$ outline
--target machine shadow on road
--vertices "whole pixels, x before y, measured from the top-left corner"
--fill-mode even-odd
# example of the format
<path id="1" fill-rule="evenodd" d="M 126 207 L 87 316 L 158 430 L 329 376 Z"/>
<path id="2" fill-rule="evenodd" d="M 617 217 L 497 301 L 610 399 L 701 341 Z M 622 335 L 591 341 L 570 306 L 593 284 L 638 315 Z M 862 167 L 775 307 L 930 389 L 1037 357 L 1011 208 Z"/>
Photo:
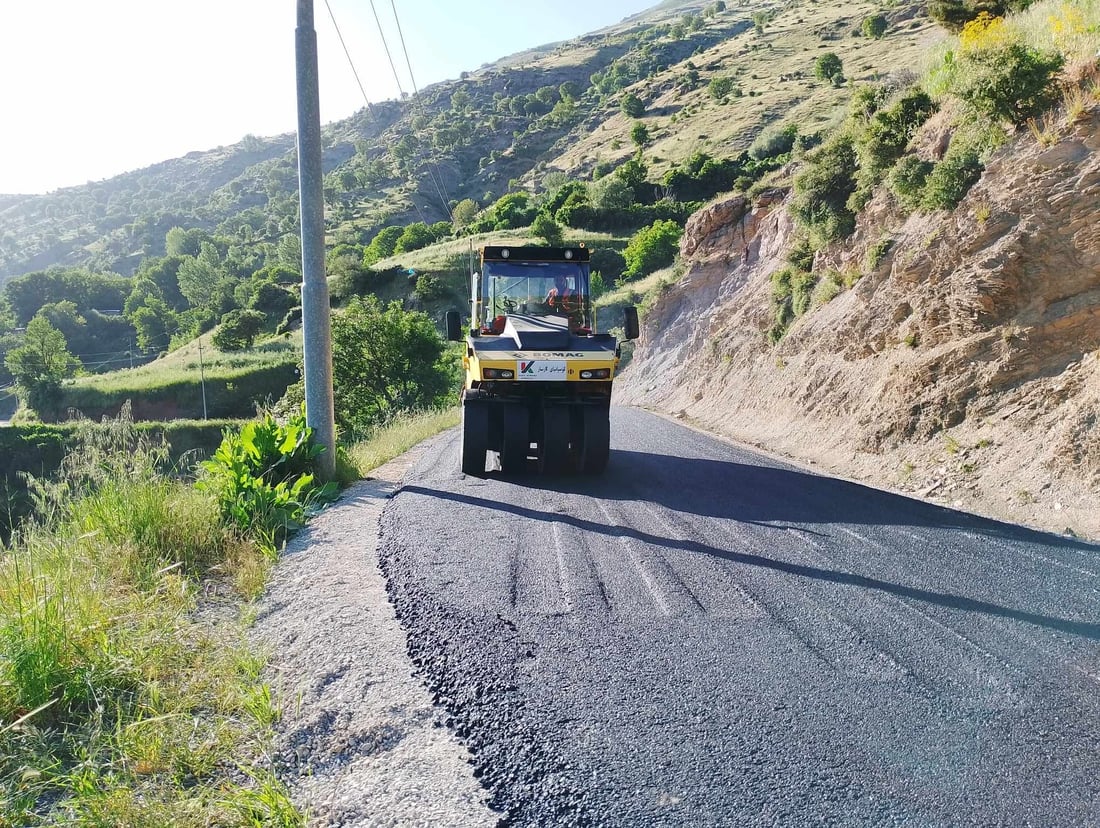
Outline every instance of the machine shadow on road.
<path id="1" fill-rule="evenodd" d="M 613 449 L 606 472 L 601 477 L 517 475 L 496 478 L 524 488 L 591 496 L 611 500 L 647 501 L 679 512 L 774 527 L 774 523 L 793 524 L 805 530 L 815 525 L 841 524 L 879 526 L 898 526 L 965 531 L 1015 542 L 1094 552 L 1100 561 L 1100 545 L 1001 522 L 770 461 L 761 465 L 705 458 L 692 458 Z"/>
<path id="2" fill-rule="evenodd" d="M 566 514 L 516 505 L 497 499 L 490 499 L 462 493 L 413 485 L 404 486 L 399 492 L 455 502 L 465 507 L 493 510 L 529 520 L 570 525 L 581 531 L 616 538 L 628 538 L 657 547 L 716 557 L 747 566 L 757 567 L 799 578 L 807 578 L 840 586 L 874 590 L 959 611 L 980 613 L 1031 624 L 1063 633 L 1100 641 L 1100 623 L 1078 621 L 1006 606 L 962 595 L 925 589 L 858 574 L 772 558 L 748 552 L 724 549 L 693 540 L 666 537 L 620 525 L 611 525 Z M 585 485 L 578 485 L 572 490 L 578 494 L 587 494 Z M 810 478 L 825 481 L 829 479 L 805 475 Z M 593 490 L 593 496 L 605 496 Z M 552 488 L 547 481 L 545 488 Z"/>

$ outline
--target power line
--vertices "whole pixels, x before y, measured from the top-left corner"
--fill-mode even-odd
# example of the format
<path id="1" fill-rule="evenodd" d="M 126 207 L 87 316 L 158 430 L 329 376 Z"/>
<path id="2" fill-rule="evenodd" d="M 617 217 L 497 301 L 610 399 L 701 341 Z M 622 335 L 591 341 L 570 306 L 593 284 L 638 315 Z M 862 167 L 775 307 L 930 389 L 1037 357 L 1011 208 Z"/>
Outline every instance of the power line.
<path id="1" fill-rule="evenodd" d="M 325 0 L 325 4 L 350 67 L 354 77 L 364 98 L 369 113 L 373 115 L 373 108 L 363 85 L 342 35 L 341 31 L 331 7 L 329 0 Z"/>
<path id="2" fill-rule="evenodd" d="M 420 94 L 415 79 L 410 59 L 396 7 L 395 0 L 391 0 L 391 5 L 401 44 L 410 76 L 410 81 L 413 87 L 415 100 L 420 101 Z M 428 167 L 429 175 L 438 196 L 445 211 L 452 223 L 454 219 L 449 205 L 450 200 L 441 176 L 437 180 L 434 164 L 429 163 Z M 371 1 L 373 10 L 373 0 Z"/>
<path id="3" fill-rule="evenodd" d="M 388 60 L 399 92 L 402 99 L 406 97 L 405 93 L 402 87 L 397 70 L 388 46 L 384 31 L 379 18 L 374 4 L 374 0 L 371 0 L 371 7 L 385 51 Z"/>

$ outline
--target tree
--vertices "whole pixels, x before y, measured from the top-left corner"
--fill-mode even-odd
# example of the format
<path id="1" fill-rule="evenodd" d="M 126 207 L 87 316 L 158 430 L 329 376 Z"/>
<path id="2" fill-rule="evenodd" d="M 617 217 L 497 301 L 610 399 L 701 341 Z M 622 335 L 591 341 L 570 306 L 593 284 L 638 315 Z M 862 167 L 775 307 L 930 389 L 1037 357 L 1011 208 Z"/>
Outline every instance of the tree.
<path id="1" fill-rule="evenodd" d="M 223 316 L 217 330 L 212 338 L 212 343 L 220 351 L 237 351 L 246 350 L 252 347 L 256 337 L 262 329 L 265 321 L 265 316 L 262 312 L 254 310 L 233 310 Z"/>
<path id="2" fill-rule="evenodd" d="M 630 118 L 640 118 L 644 116 L 645 112 L 645 105 L 639 97 L 633 93 L 626 93 L 623 97 L 620 106 L 621 111 Z"/>
<path id="3" fill-rule="evenodd" d="M 832 83 L 836 85 L 843 82 L 843 68 L 841 59 L 834 52 L 826 52 L 817 58 L 814 65 L 814 75 L 820 80 Z"/>
<path id="4" fill-rule="evenodd" d="M 649 131 L 646 125 L 640 121 L 636 121 L 631 129 L 630 136 L 633 143 L 640 148 L 644 146 L 649 139 Z"/>
<path id="5" fill-rule="evenodd" d="M 547 245 L 554 246 L 561 246 L 564 240 L 563 229 L 554 219 L 545 213 L 539 213 L 536 217 L 531 227 L 532 233 L 543 240 Z"/>
<path id="6" fill-rule="evenodd" d="M 795 178 L 791 211 L 798 222 L 815 234 L 815 246 L 851 235 L 855 228 L 855 217 L 848 205 L 849 199 L 856 190 L 856 176 L 858 169 L 857 154 L 850 135 L 842 133 L 832 138 L 807 158 L 807 163 Z"/>
<path id="7" fill-rule="evenodd" d="M 61 382 L 74 374 L 81 364 L 68 350 L 64 335 L 50 324 L 44 317 L 37 316 L 28 323 L 22 345 L 10 351 L 5 358 L 5 365 L 17 383 L 28 406 L 43 419 L 53 419 L 56 415 L 60 397 Z"/>
<path id="8" fill-rule="evenodd" d="M 708 92 L 715 100 L 722 100 L 732 91 L 734 83 L 733 78 L 726 76 L 718 76 L 711 79 L 708 85 Z"/>
<path id="9" fill-rule="evenodd" d="M 477 202 L 470 198 L 466 198 L 456 204 L 452 210 L 452 216 L 455 227 L 461 229 L 472 223 L 477 216 L 479 209 Z"/>
<path id="10" fill-rule="evenodd" d="M 515 192 L 501 197 L 493 206 L 491 211 L 494 224 L 493 228 L 498 230 L 519 228 L 528 225 L 533 220 L 534 214 L 529 195 L 524 192 Z"/>
<path id="11" fill-rule="evenodd" d="M 191 307 L 212 307 L 215 303 L 218 284 L 225 275 L 217 248 L 211 242 L 202 242 L 197 256 L 188 255 L 183 256 L 176 273 L 180 292 L 187 300 Z"/>
<path id="12" fill-rule="evenodd" d="M 393 413 L 423 409 L 434 405 L 450 392 L 453 384 L 453 368 L 445 358 L 445 348 L 433 322 L 424 313 L 404 311 L 396 300 L 385 307 L 372 294 L 364 298 L 353 297 L 345 309 L 332 315 L 334 404 L 336 421 L 341 430 L 350 437 L 362 436 L 376 423 Z"/>
<path id="13" fill-rule="evenodd" d="M 138 348 L 166 350 L 172 338 L 179 329 L 178 315 L 161 300 L 150 296 L 144 303 L 133 310 L 130 319 L 136 331 Z"/>
<path id="14" fill-rule="evenodd" d="M 635 201 L 634 189 L 619 176 L 607 176 L 592 184 L 589 190 L 589 196 L 592 206 L 603 212 L 622 210 L 629 208 Z"/>
<path id="15" fill-rule="evenodd" d="M 577 82 L 573 81 L 564 81 L 559 87 L 559 94 L 562 101 L 569 100 L 575 100 L 579 98 L 583 90 Z"/>
<path id="16" fill-rule="evenodd" d="M 867 17 L 863 20 L 861 28 L 864 35 L 870 38 L 879 39 L 884 35 L 887 29 L 887 21 L 884 15 L 880 14 L 876 14 Z"/>
<path id="17" fill-rule="evenodd" d="M 197 228 L 184 229 L 177 226 L 170 229 L 165 236 L 165 243 L 166 255 L 170 257 L 195 256 L 199 254 L 202 243 L 210 239 L 209 234 L 204 230 Z"/>
<path id="18" fill-rule="evenodd" d="M 672 264 L 679 249 L 679 241 L 683 231 L 681 226 L 672 220 L 658 220 L 651 225 L 640 230 L 632 236 L 623 252 L 626 268 L 623 274 L 624 280 L 634 279 L 648 274 L 662 267 Z"/>
<path id="19" fill-rule="evenodd" d="M 381 260 L 392 256 L 395 252 L 397 242 L 404 232 L 405 227 L 394 225 L 383 228 L 376 234 L 364 252 L 363 257 L 363 264 L 368 267 Z"/>
<path id="20" fill-rule="evenodd" d="M 423 248 L 435 241 L 434 234 L 425 222 L 414 222 L 406 227 L 396 242 L 394 252 L 399 254 Z"/>

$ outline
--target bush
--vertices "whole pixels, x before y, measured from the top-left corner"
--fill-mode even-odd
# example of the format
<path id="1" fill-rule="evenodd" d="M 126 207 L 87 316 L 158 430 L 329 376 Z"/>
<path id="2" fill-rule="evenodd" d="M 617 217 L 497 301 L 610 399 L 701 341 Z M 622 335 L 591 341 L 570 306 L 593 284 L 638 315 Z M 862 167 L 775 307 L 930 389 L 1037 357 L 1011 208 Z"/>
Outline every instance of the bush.
<path id="1" fill-rule="evenodd" d="M 964 25 L 982 14 L 987 14 L 993 17 L 1002 17 L 1008 12 L 1021 11 L 1031 5 L 1031 0 L 933 0 L 928 5 L 928 13 L 931 18 L 949 30 L 956 32 L 962 29 Z"/>
<path id="2" fill-rule="evenodd" d="M 975 150 L 966 147 L 956 150 L 952 146 L 943 160 L 934 166 L 927 178 L 921 200 L 921 207 L 925 210 L 954 209 L 981 175 L 983 167 Z"/>
<path id="3" fill-rule="evenodd" d="M 1063 58 L 1059 54 L 1041 52 L 1018 42 L 994 47 L 965 52 L 960 59 L 952 90 L 959 97 L 974 111 L 991 119 L 1019 125 L 1049 107 L 1053 101 L 1054 77 L 1063 65 Z"/>
<path id="4" fill-rule="evenodd" d="M 262 282 L 256 289 L 250 304 L 250 309 L 263 313 L 267 319 L 273 320 L 283 318 L 289 310 L 298 303 L 298 299 L 294 292 L 275 284 L 268 282 Z"/>
<path id="5" fill-rule="evenodd" d="M 671 264 L 675 260 L 683 228 L 673 220 L 659 220 L 638 231 L 630 240 L 623 254 L 626 265 L 623 275 L 624 280 L 635 279 Z"/>
<path id="6" fill-rule="evenodd" d="M 715 99 L 720 101 L 730 94 L 734 86 L 734 81 L 732 77 L 726 76 L 719 76 L 711 79 L 708 85 L 708 93 Z"/>
<path id="7" fill-rule="evenodd" d="M 932 163 L 925 161 L 914 155 L 910 155 L 901 158 L 890 172 L 887 181 L 888 187 L 905 209 L 913 210 L 920 206 L 923 196 L 926 180 L 933 167 Z"/>
<path id="8" fill-rule="evenodd" d="M 431 228 L 424 222 L 415 222 L 405 227 L 395 244 L 394 253 L 398 254 L 418 250 L 431 244 L 435 241 L 436 237 Z"/>
<path id="9" fill-rule="evenodd" d="M 641 99 L 634 93 L 627 93 L 621 101 L 620 108 L 623 113 L 629 117 L 634 118 L 639 118 L 645 115 L 645 106 Z"/>
<path id="10" fill-rule="evenodd" d="M 439 278 L 429 274 L 420 274 L 417 277 L 414 289 L 414 294 L 419 301 L 424 302 L 429 302 L 440 298 L 446 294 L 446 287 Z"/>
<path id="11" fill-rule="evenodd" d="M 790 152 L 798 135 L 798 127 L 794 123 L 780 129 L 772 129 L 764 131 L 753 141 L 748 150 L 748 154 L 751 159 L 759 161 L 764 159 L 777 157 Z"/>
<path id="12" fill-rule="evenodd" d="M 400 412 L 427 409 L 443 402 L 453 392 L 454 364 L 432 320 L 423 313 L 405 311 L 397 300 L 384 307 L 375 296 L 351 299 L 345 309 L 332 316 L 334 402 L 336 422 L 343 434 L 352 439 L 365 435 L 375 425 Z"/>
<path id="13" fill-rule="evenodd" d="M 861 26 L 861 29 L 864 35 L 870 38 L 879 39 L 885 34 L 887 27 L 887 19 L 881 14 L 875 14 L 864 19 Z"/>
<path id="14" fill-rule="evenodd" d="M 794 268 L 785 268 L 772 273 L 772 299 L 773 323 L 768 332 L 768 341 L 774 345 L 785 335 L 791 323 L 809 310 L 817 280 L 812 273 Z"/>
<path id="15" fill-rule="evenodd" d="M 599 248 L 591 252 L 590 259 L 590 266 L 593 271 L 598 271 L 606 279 L 613 282 L 621 276 L 626 266 L 626 262 L 622 254 L 611 248 Z"/>
<path id="16" fill-rule="evenodd" d="M 377 233 L 365 250 L 363 256 L 363 264 L 368 267 L 378 261 L 394 255 L 397 242 L 406 229 L 397 225 L 384 228 Z"/>
<path id="17" fill-rule="evenodd" d="M 808 156 L 805 168 L 794 179 L 795 194 L 792 204 L 792 214 L 801 225 L 811 231 L 814 246 L 819 247 L 828 242 L 847 237 L 854 231 L 855 217 L 848 205 L 848 201 L 856 189 L 857 158 L 851 137 L 841 132 Z"/>

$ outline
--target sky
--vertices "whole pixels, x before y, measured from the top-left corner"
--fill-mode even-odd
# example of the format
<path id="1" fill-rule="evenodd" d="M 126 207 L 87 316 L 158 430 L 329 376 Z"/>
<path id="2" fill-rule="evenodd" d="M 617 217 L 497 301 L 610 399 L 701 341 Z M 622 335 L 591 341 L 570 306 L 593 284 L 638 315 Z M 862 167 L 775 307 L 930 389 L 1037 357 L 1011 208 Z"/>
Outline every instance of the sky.
<path id="1" fill-rule="evenodd" d="M 275 135 L 296 130 L 294 43 L 296 0 L 0 0 L 0 193 L 40 193 L 95 181 L 199 150 L 235 143 L 246 135 Z M 345 118 L 366 105 L 328 12 L 330 8 L 371 103 L 400 96 L 379 32 L 380 20 L 405 93 L 450 78 L 521 50 L 594 31 L 657 4 L 657 0 L 555 0 L 549 3 L 520 0 L 334 0 L 315 0 L 322 124 Z M 411 79 L 396 29 L 399 21 L 413 74 Z"/>

